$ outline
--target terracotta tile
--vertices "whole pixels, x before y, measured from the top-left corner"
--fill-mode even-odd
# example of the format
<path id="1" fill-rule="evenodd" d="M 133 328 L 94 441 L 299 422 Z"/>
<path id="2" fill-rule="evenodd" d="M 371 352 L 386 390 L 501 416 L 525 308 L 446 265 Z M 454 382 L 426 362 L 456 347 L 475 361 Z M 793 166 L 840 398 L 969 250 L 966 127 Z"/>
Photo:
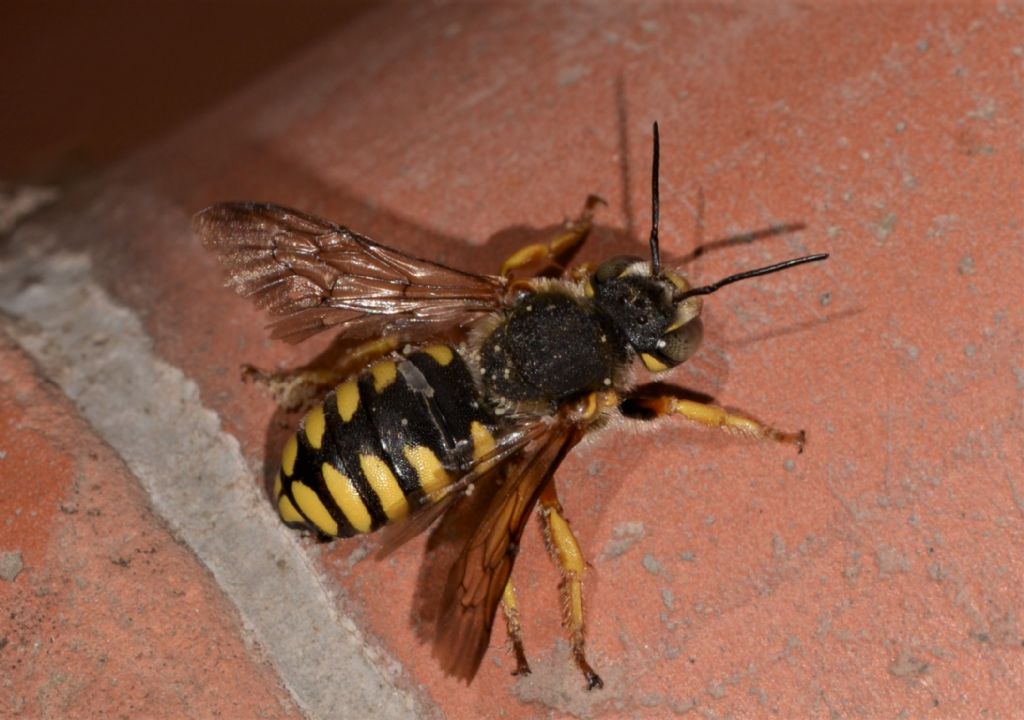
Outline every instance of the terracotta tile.
<path id="1" fill-rule="evenodd" d="M 697 8 L 667 4 L 520 5 L 383 8 L 365 14 L 299 59 L 76 194 L 45 221 L 72 248 L 90 251 L 97 274 L 120 302 L 142 313 L 159 355 L 186 370 L 258 469 L 285 437 L 269 398 L 237 380 L 238 365 L 297 366 L 326 348 L 326 337 L 296 348 L 269 342 L 259 313 L 221 288 L 219 270 L 188 233 L 188 216 L 210 202 L 230 198 L 272 199 L 335 219 L 386 243 L 476 271 L 493 271 L 509 249 L 574 212 L 590 191 L 610 201 L 581 260 L 646 251 L 650 122 L 659 119 L 662 132 L 662 239 L 667 262 L 683 263 L 701 241 L 711 248 L 682 269 L 701 282 L 811 251 L 831 252 L 829 262 L 725 289 L 706 303 L 707 336 L 701 354 L 669 378 L 781 426 L 808 430 L 805 454 L 669 424 L 658 432 L 608 431 L 574 453 L 558 474 L 562 500 L 591 562 L 588 590 L 589 654 L 607 682 L 600 693 L 584 693 L 559 635 L 556 582 L 535 531 L 528 532 L 516 570 L 535 675 L 516 681 L 498 629 L 478 679 L 467 688 L 441 676 L 410 621 L 421 542 L 380 563 L 371 561 L 373 539 L 307 548 L 363 627 L 448 717 L 669 717 L 694 712 L 712 717 L 1013 716 L 1021 702 L 1022 466 L 1023 315 L 1016 286 L 1024 268 L 1020 128 L 1021 10 L 1019 6 L 762 5 Z M 772 233 L 748 243 L 716 241 L 800 222 L 807 229 Z"/>
<path id="2" fill-rule="evenodd" d="M 21 570 L 0 579 L 0 699 L 0 715 L 7 717 L 297 717 L 295 710 L 267 664 L 242 639 L 237 618 L 203 568 L 148 509 L 146 497 L 116 455 L 94 435 L 65 398 L 39 374 L 4 333 L 0 337 L 0 422 L 3 437 L 0 460 L 0 557 L 17 557 Z"/>

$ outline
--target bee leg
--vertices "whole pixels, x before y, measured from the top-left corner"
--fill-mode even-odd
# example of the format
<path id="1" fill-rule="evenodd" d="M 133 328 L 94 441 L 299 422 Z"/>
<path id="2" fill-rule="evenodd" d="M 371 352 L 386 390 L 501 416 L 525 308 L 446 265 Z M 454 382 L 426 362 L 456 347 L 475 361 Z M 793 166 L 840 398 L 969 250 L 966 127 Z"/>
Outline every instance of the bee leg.
<path id="1" fill-rule="evenodd" d="M 516 592 L 510 578 L 506 584 L 502 599 L 502 609 L 506 622 L 508 634 L 516 660 L 516 668 L 512 675 L 529 675 L 531 671 L 525 653 L 523 644 L 520 617 Z"/>
<path id="2" fill-rule="evenodd" d="M 551 266 L 564 269 L 561 259 L 567 260 L 579 248 L 591 230 L 594 208 L 600 204 L 608 204 L 597 195 L 589 195 L 580 214 L 575 219 L 566 221 L 561 232 L 547 244 L 541 243 L 526 245 L 515 252 L 504 261 L 499 274 L 506 277 L 516 270 L 532 265 L 544 264 L 539 265 L 541 270 Z"/>
<path id="3" fill-rule="evenodd" d="M 365 342 L 354 348 L 343 356 L 332 369 L 335 376 L 332 386 L 348 378 L 373 361 L 381 358 L 398 349 L 406 341 L 401 335 L 392 335 Z"/>
<path id="4" fill-rule="evenodd" d="M 309 368 L 277 372 L 268 372 L 247 364 L 242 366 L 242 380 L 254 382 L 267 386 L 278 405 L 287 412 L 299 408 L 349 377 L 372 361 L 396 350 L 403 340 L 398 336 L 389 336 L 363 343 L 344 355 L 339 361 L 329 368 Z"/>
<path id="5" fill-rule="evenodd" d="M 586 660 L 584 649 L 585 636 L 582 581 L 585 570 L 585 561 L 576 539 L 563 515 L 554 484 L 549 482 L 539 498 L 539 508 L 545 543 L 549 553 L 562 575 L 560 586 L 563 626 L 569 637 L 574 660 L 584 675 L 588 690 L 603 688 L 603 682 Z"/>
<path id="6" fill-rule="evenodd" d="M 806 440 L 806 435 L 803 430 L 796 432 L 785 432 L 759 422 L 743 415 L 728 411 L 721 407 L 672 396 L 628 398 L 628 402 L 643 409 L 647 413 L 638 413 L 632 410 L 623 414 L 644 419 L 653 419 L 667 415 L 679 415 L 689 420 L 709 427 L 721 429 L 729 433 L 795 445 L 801 454 Z"/>
<path id="7" fill-rule="evenodd" d="M 253 382 L 267 387 L 277 404 L 282 410 L 289 411 L 297 410 L 319 395 L 333 384 L 336 375 L 330 370 L 308 369 L 274 372 L 269 372 L 245 363 L 241 369 L 242 379 L 247 382 Z"/>

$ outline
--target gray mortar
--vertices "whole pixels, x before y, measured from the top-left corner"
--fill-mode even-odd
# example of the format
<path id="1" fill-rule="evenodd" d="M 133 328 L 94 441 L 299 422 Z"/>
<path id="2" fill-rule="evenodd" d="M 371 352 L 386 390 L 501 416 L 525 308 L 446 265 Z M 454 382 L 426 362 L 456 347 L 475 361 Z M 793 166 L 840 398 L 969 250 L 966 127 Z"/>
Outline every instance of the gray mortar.
<path id="1" fill-rule="evenodd" d="M 220 588 L 236 606 L 246 628 L 260 644 L 298 704 L 312 718 L 410 718 L 427 714 L 412 696 L 394 686 L 396 663 L 366 644 L 351 619 L 338 610 L 338 604 L 292 533 L 286 533 L 253 482 L 235 438 L 221 430 L 218 416 L 201 404 L 197 386 L 179 370 L 157 359 L 137 317 L 114 302 L 92 279 L 89 260 L 83 255 L 41 250 L 56 243 L 36 230 L 30 242 L 14 242 L 26 253 L 16 259 L 0 260 L 0 309 L 16 318 L 12 332 L 23 347 L 76 404 L 98 433 L 121 455 L 149 495 L 154 508 L 212 572 Z"/>

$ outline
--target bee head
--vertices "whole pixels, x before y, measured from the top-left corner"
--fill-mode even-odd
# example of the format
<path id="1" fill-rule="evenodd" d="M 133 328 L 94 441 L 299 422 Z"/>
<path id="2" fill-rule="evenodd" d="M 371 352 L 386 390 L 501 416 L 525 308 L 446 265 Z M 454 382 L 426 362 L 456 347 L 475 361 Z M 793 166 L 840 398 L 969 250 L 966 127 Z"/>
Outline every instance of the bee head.
<path id="1" fill-rule="evenodd" d="M 690 287 L 684 278 L 672 272 L 653 274 L 650 262 L 637 257 L 619 256 L 606 261 L 600 265 L 590 279 L 595 303 L 612 322 L 633 351 L 639 356 L 650 371 L 660 372 L 685 362 L 698 348 L 702 338 L 702 324 L 700 318 L 702 298 L 697 295 L 679 299 Z"/>
<path id="2" fill-rule="evenodd" d="M 661 269 L 658 236 L 659 203 L 658 190 L 659 142 L 658 125 L 655 121 L 653 130 L 652 197 L 652 227 L 650 239 L 650 262 L 635 256 L 618 256 L 602 263 L 590 278 L 595 303 L 611 321 L 651 372 L 661 372 L 685 362 L 698 348 L 703 335 L 701 318 L 702 296 L 713 293 L 723 286 L 745 279 L 775 272 L 805 263 L 824 260 L 828 254 L 810 255 L 729 276 L 710 285 L 692 288 L 682 275 Z"/>

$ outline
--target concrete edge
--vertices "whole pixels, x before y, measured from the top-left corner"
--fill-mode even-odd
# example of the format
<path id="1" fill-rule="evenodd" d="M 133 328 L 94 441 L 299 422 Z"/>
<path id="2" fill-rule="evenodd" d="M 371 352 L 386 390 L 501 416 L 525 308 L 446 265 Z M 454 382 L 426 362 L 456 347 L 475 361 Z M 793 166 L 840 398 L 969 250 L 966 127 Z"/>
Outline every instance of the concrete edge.
<path id="1" fill-rule="evenodd" d="M 46 250 L 60 245 L 54 235 L 30 226 L 17 230 L 10 247 L 23 254 L 0 259 L 0 309 L 16 318 L 10 332 L 26 351 L 79 407 L 84 417 L 122 457 L 147 492 L 154 509 L 211 572 L 240 615 L 244 626 L 263 650 L 300 708 L 311 718 L 375 717 L 383 719 L 418 717 L 427 714 L 416 697 L 395 685 L 400 665 L 365 643 L 356 625 L 343 612 L 294 534 L 286 532 L 254 482 L 235 438 L 222 431 L 217 414 L 202 405 L 197 385 L 180 371 L 157 358 L 137 316 L 111 298 L 93 279 L 89 258 L 85 254 Z M 22 231 L 32 232 L 31 242 L 17 242 Z"/>

